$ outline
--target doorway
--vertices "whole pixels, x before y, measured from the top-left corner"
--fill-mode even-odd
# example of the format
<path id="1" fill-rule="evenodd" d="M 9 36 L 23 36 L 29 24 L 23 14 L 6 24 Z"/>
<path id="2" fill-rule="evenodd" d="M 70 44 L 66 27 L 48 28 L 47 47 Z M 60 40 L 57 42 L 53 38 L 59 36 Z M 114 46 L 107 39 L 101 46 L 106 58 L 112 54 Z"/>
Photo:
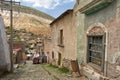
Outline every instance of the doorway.
<path id="1" fill-rule="evenodd" d="M 61 65 L 61 53 L 58 53 L 58 65 Z"/>

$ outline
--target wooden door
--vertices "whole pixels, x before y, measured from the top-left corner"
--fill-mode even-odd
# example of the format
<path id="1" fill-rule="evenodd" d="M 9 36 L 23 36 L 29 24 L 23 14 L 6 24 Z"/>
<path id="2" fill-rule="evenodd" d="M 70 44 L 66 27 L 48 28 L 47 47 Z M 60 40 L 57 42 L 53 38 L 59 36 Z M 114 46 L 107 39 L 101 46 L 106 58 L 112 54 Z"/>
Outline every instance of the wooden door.
<path id="1" fill-rule="evenodd" d="M 61 53 L 58 53 L 58 65 L 61 65 Z"/>

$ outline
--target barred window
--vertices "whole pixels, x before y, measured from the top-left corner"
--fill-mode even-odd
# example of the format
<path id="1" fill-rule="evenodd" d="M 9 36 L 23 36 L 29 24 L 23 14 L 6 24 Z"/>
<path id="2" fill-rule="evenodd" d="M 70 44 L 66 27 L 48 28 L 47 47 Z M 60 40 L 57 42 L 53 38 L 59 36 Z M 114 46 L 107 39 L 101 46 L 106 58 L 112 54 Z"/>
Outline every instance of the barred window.
<path id="1" fill-rule="evenodd" d="M 98 66 L 101 66 L 102 67 L 104 63 L 104 44 L 103 40 L 104 42 L 103 36 L 88 36 L 88 52 L 87 50 L 88 54 L 88 58 L 87 56 L 88 60 L 88 63 L 92 63 Z"/>

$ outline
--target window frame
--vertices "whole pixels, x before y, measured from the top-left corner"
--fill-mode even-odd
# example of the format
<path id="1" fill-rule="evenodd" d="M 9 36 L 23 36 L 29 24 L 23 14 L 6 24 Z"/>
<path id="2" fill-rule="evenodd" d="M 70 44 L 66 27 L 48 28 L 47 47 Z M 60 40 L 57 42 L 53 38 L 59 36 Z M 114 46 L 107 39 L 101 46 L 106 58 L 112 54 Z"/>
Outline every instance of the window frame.
<path id="1" fill-rule="evenodd" d="M 54 55 L 55 57 L 53 50 L 52 52 L 52 59 L 54 59 Z"/>
<path id="2" fill-rule="evenodd" d="M 63 29 L 60 30 L 60 36 L 59 34 L 60 40 L 60 42 L 58 43 L 63 44 Z"/>
<path id="3" fill-rule="evenodd" d="M 105 59 L 105 34 L 103 35 L 87 35 L 87 63 L 89 64 L 96 69 L 102 72 L 104 71 L 104 67 Z M 94 38 L 95 37 L 102 37 L 101 44 L 101 50 L 102 48 L 101 52 L 100 56 L 101 54 L 101 65 L 98 65 L 94 63 L 91 61 L 90 60 L 90 51 L 89 53 L 90 49 L 90 44 L 92 44 L 89 40 L 90 37 Z M 93 44 L 94 44 L 94 43 L 93 42 Z M 99 43 L 98 42 L 98 44 L 99 44 Z M 94 52 L 94 51 L 93 50 L 93 52 Z M 97 52 L 96 51 L 96 53 L 97 53 Z M 98 51 L 98 53 L 99 53 L 99 52 Z M 91 54 L 92 54 L 92 53 L 91 52 Z"/>
<path id="4" fill-rule="evenodd" d="M 63 35 L 64 35 L 63 29 L 60 29 L 59 32 L 58 41 L 58 45 L 59 47 L 63 47 L 64 49 L 64 39 Z"/>

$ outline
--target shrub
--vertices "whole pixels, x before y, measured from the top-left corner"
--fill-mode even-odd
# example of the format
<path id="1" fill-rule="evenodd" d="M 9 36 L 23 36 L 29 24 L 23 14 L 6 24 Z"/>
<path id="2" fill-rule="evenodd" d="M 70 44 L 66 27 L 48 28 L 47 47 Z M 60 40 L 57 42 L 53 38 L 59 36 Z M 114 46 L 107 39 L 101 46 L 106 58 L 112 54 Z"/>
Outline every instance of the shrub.
<path id="1" fill-rule="evenodd" d="M 56 68 L 58 68 L 58 66 L 51 64 L 50 63 L 49 67 Z"/>
<path id="2" fill-rule="evenodd" d="M 69 69 L 65 67 L 61 67 L 63 68 L 59 68 L 58 70 L 63 73 L 68 73 L 69 71 Z"/>

